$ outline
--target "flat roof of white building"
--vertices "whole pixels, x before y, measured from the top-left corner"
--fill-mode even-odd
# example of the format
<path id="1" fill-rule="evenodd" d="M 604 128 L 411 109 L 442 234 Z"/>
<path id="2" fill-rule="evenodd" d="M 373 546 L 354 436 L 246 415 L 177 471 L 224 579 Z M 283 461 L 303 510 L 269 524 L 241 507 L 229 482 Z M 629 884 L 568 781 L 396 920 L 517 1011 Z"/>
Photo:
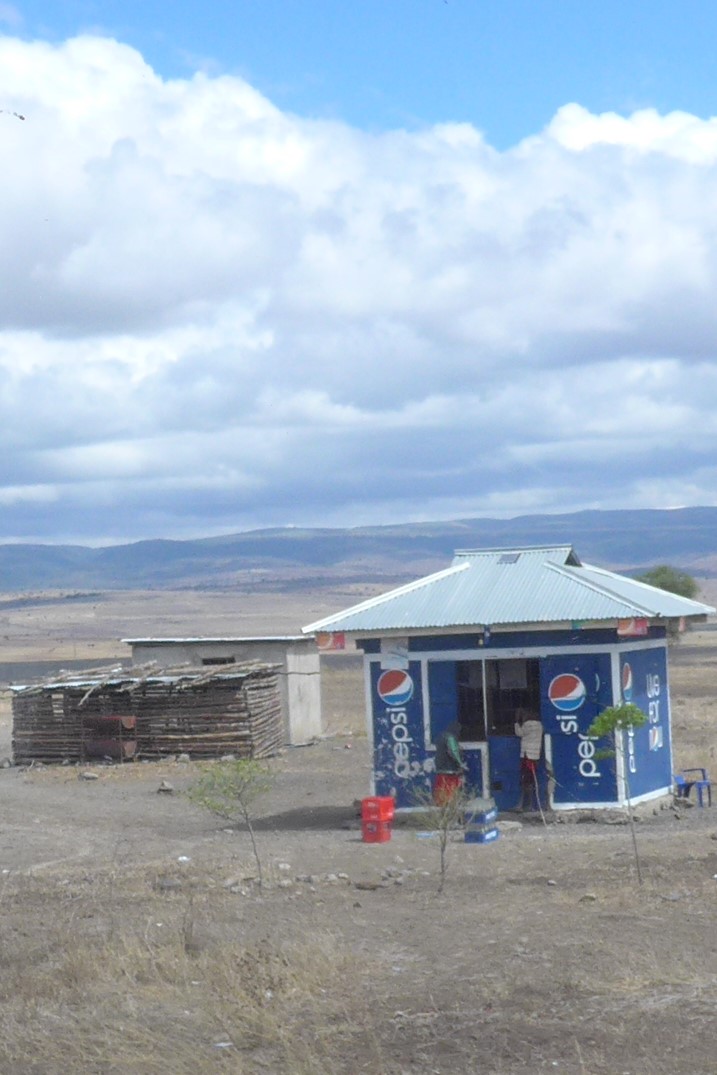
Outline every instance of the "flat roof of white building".
<path id="1" fill-rule="evenodd" d="M 122 642 L 128 644 L 146 644 L 159 645 L 213 643 L 229 643 L 274 642 L 278 643 L 285 642 L 301 642 L 314 641 L 305 635 L 270 636 L 235 636 L 213 637 L 206 636 L 188 637 L 156 637 L 122 638 Z"/>

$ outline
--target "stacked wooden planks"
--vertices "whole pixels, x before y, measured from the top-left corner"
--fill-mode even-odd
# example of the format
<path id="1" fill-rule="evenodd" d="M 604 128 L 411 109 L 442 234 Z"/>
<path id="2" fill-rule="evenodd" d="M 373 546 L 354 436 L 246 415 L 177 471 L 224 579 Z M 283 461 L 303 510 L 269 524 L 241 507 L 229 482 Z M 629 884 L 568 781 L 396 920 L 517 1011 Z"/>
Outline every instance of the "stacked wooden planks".
<path id="1" fill-rule="evenodd" d="M 66 706 L 67 698 L 62 694 L 39 693 L 25 695 L 19 694 L 13 695 L 13 733 L 12 744 L 15 763 L 19 765 L 40 761 L 49 763 L 80 760 L 82 733 L 81 715 Z"/>
<path id="2" fill-rule="evenodd" d="M 253 670 L 244 676 L 226 673 L 201 676 L 196 682 L 183 680 L 168 683 L 149 679 L 135 694 L 135 703 L 138 720 L 138 747 L 142 757 L 161 757 L 169 754 L 186 753 L 195 758 L 219 756 L 230 753 L 240 757 L 263 758 L 280 750 L 282 739 L 282 713 L 276 668 Z"/>
<path id="3" fill-rule="evenodd" d="M 13 690 L 13 750 L 16 763 L 78 761 L 97 754 L 99 738 L 122 738 L 125 744 L 110 745 L 105 753 L 122 761 L 129 757 L 160 758 L 185 752 L 194 758 L 211 758 L 230 753 L 238 757 L 264 758 L 276 753 L 282 746 L 283 725 L 278 666 L 253 662 L 232 666 L 231 673 L 224 666 L 211 670 L 174 669 L 163 673 L 156 670 L 138 675 L 118 677 L 116 670 L 96 679 L 57 681 Z M 114 731 L 108 737 L 105 730 L 112 725 Z"/>

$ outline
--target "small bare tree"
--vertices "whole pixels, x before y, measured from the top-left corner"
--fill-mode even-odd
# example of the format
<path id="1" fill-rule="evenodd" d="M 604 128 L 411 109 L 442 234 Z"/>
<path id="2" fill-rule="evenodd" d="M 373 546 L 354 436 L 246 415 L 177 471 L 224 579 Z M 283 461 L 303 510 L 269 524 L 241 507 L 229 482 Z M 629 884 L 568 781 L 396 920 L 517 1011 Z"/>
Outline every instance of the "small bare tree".
<path id="1" fill-rule="evenodd" d="M 436 895 L 443 893 L 448 867 L 448 847 L 452 833 L 462 828 L 468 803 L 473 797 L 462 785 L 439 797 L 438 803 L 434 798 L 432 791 L 428 789 L 419 791 L 416 796 L 416 806 L 423 811 L 421 822 L 427 831 L 436 834 L 439 850 L 439 883 Z"/>
<path id="2" fill-rule="evenodd" d="M 199 778 L 187 791 L 188 798 L 197 805 L 235 824 L 244 824 L 249 834 L 257 867 L 259 887 L 263 886 L 263 872 L 253 824 L 253 808 L 256 801 L 270 790 L 272 781 L 270 769 L 255 759 L 240 759 L 213 764 L 204 768 Z"/>
<path id="3" fill-rule="evenodd" d="M 617 752 L 618 738 L 624 732 L 630 733 L 636 728 L 643 726 L 647 721 L 647 715 L 635 703 L 624 703 L 607 707 L 596 716 L 589 728 L 587 734 L 598 739 L 608 739 L 610 746 L 596 751 L 596 757 L 615 757 Z M 629 779 L 629 765 L 625 765 L 626 806 L 628 819 L 630 825 L 638 882 L 641 886 L 643 880 L 633 815 Z"/>

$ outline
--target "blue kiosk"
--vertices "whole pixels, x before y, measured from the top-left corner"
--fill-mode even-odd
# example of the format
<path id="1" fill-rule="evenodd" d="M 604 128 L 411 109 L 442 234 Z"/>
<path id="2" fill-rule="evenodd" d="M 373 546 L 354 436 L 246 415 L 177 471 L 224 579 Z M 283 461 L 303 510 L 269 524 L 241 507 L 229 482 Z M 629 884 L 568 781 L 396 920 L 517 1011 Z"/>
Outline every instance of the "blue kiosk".
<path id="1" fill-rule="evenodd" d="M 687 621 L 703 620 L 715 609 L 580 561 L 570 546 L 458 551 L 450 567 L 305 627 L 304 633 L 335 633 L 353 637 L 364 656 L 368 730 L 373 750 L 373 795 L 394 795 L 398 809 L 411 809 L 424 800 L 433 777 L 436 739 L 449 723 L 459 720 L 468 787 L 477 795 L 493 798 L 500 810 L 514 809 L 520 797 L 520 742 L 514 730 L 516 712 L 522 709 L 539 716 L 545 736 L 539 775 L 542 802 L 554 810 L 610 808 L 654 799 L 672 792 L 672 762 L 667 642 L 668 630 L 683 629 Z M 600 758 L 600 743 L 586 733 L 594 717 L 603 707 L 630 700 L 647 713 L 647 724 L 624 735 L 614 758 Z"/>

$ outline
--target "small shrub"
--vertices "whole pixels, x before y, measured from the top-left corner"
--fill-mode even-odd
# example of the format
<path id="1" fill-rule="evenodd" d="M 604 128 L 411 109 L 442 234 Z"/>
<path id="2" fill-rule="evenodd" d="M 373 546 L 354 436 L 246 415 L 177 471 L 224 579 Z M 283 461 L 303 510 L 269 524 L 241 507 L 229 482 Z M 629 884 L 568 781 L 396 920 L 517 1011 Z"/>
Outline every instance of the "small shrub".
<path id="1" fill-rule="evenodd" d="M 597 751 L 595 757 L 615 757 L 617 750 L 618 736 L 632 729 L 643 726 L 647 721 L 647 715 L 635 703 L 623 703 L 605 708 L 595 717 L 588 730 L 588 735 L 598 739 L 607 739 L 610 745 Z M 643 879 L 632 810 L 628 766 L 625 766 L 626 802 L 628 820 L 630 825 L 638 882 L 642 884 Z"/>
<path id="2" fill-rule="evenodd" d="M 239 759 L 234 761 L 220 762 L 204 768 L 198 780 L 188 789 L 187 796 L 193 803 L 234 824 L 244 824 L 248 830 L 257 867 L 259 886 L 263 884 L 262 866 L 252 822 L 254 803 L 271 789 L 271 773 L 267 767 L 255 759 Z"/>
<path id="3" fill-rule="evenodd" d="M 422 790 L 416 794 L 415 805 L 423 811 L 421 818 L 421 827 L 428 831 L 436 833 L 439 850 L 439 885 L 436 894 L 441 894 L 444 888 L 448 867 L 448 845 L 452 831 L 462 829 L 467 805 L 474 797 L 462 785 L 451 794 L 446 796 L 440 803 L 436 803 L 431 789 Z"/>

